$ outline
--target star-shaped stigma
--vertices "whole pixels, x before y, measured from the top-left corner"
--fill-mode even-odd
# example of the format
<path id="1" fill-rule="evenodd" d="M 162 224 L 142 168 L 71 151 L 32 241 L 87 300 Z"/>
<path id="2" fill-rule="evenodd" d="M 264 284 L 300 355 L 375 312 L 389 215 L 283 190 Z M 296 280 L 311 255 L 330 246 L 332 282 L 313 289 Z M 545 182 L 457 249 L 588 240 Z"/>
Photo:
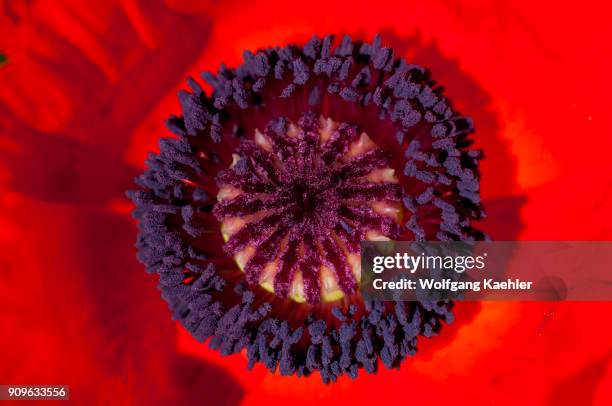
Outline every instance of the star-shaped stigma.
<path id="1" fill-rule="evenodd" d="M 360 277 L 360 268 L 356 260 L 361 240 L 380 238 L 396 239 L 400 232 L 401 204 L 402 190 L 389 166 L 389 157 L 353 124 L 336 122 L 305 112 L 295 124 L 284 118 L 273 120 L 266 128 L 263 134 L 258 131 L 253 140 L 243 141 L 239 147 L 230 168 L 219 173 L 217 180 L 220 190 L 214 213 L 221 222 L 224 235 L 227 241 L 224 247 L 227 253 L 234 256 L 245 273 L 248 283 L 260 283 L 280 297 L 290 296 L 299 301 L 306 300 L 311 303 L 353 293 Z"/>

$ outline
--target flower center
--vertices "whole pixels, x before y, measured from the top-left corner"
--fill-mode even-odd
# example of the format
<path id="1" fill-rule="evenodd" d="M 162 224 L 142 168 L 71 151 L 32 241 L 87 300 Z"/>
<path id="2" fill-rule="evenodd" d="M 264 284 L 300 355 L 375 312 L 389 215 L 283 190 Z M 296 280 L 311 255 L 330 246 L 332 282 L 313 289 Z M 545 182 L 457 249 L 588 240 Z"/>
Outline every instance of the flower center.
<path id="1" fill-rule="evenodd" d="M 298 206 L 304 211 L 304 214 L 309 214 L 314 209 L 315 205 L 315 197 L 311 190 L 309 189 L 307 185 L 301 184 L 299 183 L 294 186 L 294 193 L 298 202 Z"/>
<path id="2" fill-rule="evenodd" d="M 353 41 L 347 35 L 334 47 L 333 37 L 313 38 L 302 48 L 293 44 L 244 53 L 244 63 L 234 69 L 221 66 L 216 74 L 204 72 L 202 76 L 213 90 L 209 95 L 194 78 L 187 79 L 191 91 L 179 91 L 182 115 L 170 117 L 166 124 L 177 137 L 160 139 L 160 154 L 148 154 L 146 171 L 135 180 L 141 189 L 128 192 L 137 207 L 133 215 L 139 220 L 138 257 L 148 271 L 159 275 L 159 287 L 174 316 L 194 337 L 225 354 L 245 352 L 251 366 L 261 362 L 272 372 L 289 375 L 307 376 L 318 370 L 326 383 L 346 374 L 355 379 L 360 369 L 375 374 L 379 360 L 392 369 L 416 351 L 417 336 L 434 336 L 443 324 L 452 320 L 451 303 L 423 299 L 413 303 L 368 301 L 353 293 L 360 279 L 359 242 L 370 239 L 433 240 L 480 240 L 488 238 L 470 223 L 484 216 L 479 190 L 481 152 L 471 148 L 472 121 L 458 114 L 425 69 L 398 57 L 376 37 L 373 42 Z M 294 304 L 288 297 L 298 302 L 338 301 L 317 306 Z"/>
<path id="3" fill-rule="evenodd" d="M 257 283 L 280 297 L 288 296 L 299 302 L 333 301 L 353 292 L 360 279 L 359 242 L 365 239 L 388 239 L 398 236 L 402 213 L 400 201 L 402 192 L 385 153 L 376 147 L 367 134 L 358 131 L 356 126 L 305 113 L 295 124 L 285 119 L 273 120 L 262 133 L 257 130 L 253 140 L 243 140 L 229 169 L 220 173 L 217 179 L 220 188 L 214 213 L 221 222 L 226 252 L 232 255 L 250 283 Z"/>
<path id="4" fill-rule="evenodd" d="M 310 187 L 310 185 L 298 182 L 293 187 L 292 193 L 297 204 L 298 211 L 296 214 L 299 219 L 298 221 L 302 221 L 308 218 L 308 217 L 317 215 L 316 208 L 323 203 L 322 199 L 317 199 L 315 189 Z"/>

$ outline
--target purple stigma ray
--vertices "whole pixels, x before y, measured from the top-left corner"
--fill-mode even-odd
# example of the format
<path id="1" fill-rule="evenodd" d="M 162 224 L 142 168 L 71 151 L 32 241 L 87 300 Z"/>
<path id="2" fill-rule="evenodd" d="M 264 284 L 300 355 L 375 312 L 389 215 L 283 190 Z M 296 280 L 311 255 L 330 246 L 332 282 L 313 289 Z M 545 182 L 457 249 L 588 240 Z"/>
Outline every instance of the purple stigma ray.
<path id="1" fill-rule="evenodd" d="M 291 45 L 244 53 L 244 63 L 233 70 L 222 65 L 217 73 L 202 73 L 202 78 L 212 87 L 209 95 L 195 79 L 188 79 L 189 90 L 178 92 L 183 115 L 169 118 L 166 125 L 175 137 L 160 139 L 160 153 L 147 156 L 146 169 L 136 180 L 139 189 L 127 193 L 136 206 L 133 215 L 139 221 L 137 256 L 149 272 L 159 275 L 159 289 L 171 312 L 192 335 L 225 355 L 246 350 L 249 368 L 258 362 L 281 375 L 309 376 L 317 371 L 326 384 L 345 374 L 355 379 L 360 371 L 375 374 L 380 364 L 393 369 L 417 351 L 417 338 L 437 335 L 443 324 L 453 321 L 451 301 L 389 302 L 365 301 L 358 295 L 356 278 L 348 264 L 347 253 L 359 253 L 359 244 L 372 229 L 389 238 L 407 240 L 478 240 L 488 238 L 472 224 L 484 216 L 479 189 L 481 151 L 471 149 L 472 120 L 458 114 L 425 69 L 396 57 L 377 36 L 371 44 L 345 37 L 334 46 L 333 37 L 313 38 L 302 47 Z M 321 266 L 329 268 L 346 297 L 336 302 L 322 302 Z M 401 223 L 375 210 L 371 202 L 388 202 L 402 207 Z M 264 290 L 258 283 L 269 263 L 274 265 L 273 293 Z M 289 300 L 293 282 L 301 276 L 306 304 Z M 397 182 L 373 181 L 369 176 L 386 168 L 394 169 Z M 375 147 L 349 156 L 362 133 L 366 133 Z M 220 226 L 231 219 L 240 219 L 245 224 L 224 239 Z M 321 136 L 320 117 L 332 119 L 336 126 L 324 141 Z M 241 272 L 234 257 L 247 248 L 254 251 Z M 240 192 L 220 199 L 219 190 L 232 187 Z M 269 148 L 256 141 L 256 128 L 262 131 Z"/>

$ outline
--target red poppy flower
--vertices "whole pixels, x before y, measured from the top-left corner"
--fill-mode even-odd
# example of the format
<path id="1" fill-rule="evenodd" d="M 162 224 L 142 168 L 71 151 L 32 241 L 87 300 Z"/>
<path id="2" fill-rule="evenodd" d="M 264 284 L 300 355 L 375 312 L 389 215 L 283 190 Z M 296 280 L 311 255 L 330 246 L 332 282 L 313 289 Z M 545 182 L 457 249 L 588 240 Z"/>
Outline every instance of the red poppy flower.
<path id="1" fill-rule="evenodd" d="M 305 44 L 312 35 L 343 34 L 370 41 L 377 32 L 400 57 L 429 68 L 457 111 L 474 119 L 476 147 L 484 150 L 486 158 L 480 161 L 482 199 L 488 217 L 477 225 L 496 240 L 606 240 L 612 237 L 609 147 L 606 114 L 610 108 L 610 29 L 606 22 L 607 4 L 550 5 L 464 1 L 409 4 L 402 2 L 331 3 L 314 1 L 303 5 L 274 1 L 189 2 L 185 1 L 54 2 L 4 0 L 0 25 L 0 115 L 0 207 L 1 349 L 0 383 L 63 383 L 71 385 L 71 398 L 80 403 L 173 403 L 252 404 L 287 401 L 296 404 L 321 402 L 436 403 L 449 400 L 462 404 L 609 404 L 612 399 L 612 330 L 608 325 L 611 303 L 459 303 L 454 307 L 455 323 L 445 326 L 435 340 L 420 339 L 418 354 L 404 362 L 399 370 L 380 369 L 376 375 L 361 374 L 355 381 L 343 376 L 333 385 L 324 385 L 319 377 L 297 378 L 268 373 L 262 364 L 247 372 L 244 353 L 223 357 L 194 340 L 180 325 L 170 323 L 168 310 L 155 289 L 156 280 L 144 273 L 133 248 L 136 232 L 125 193 L 143 167 L 147 151 L 156 151 L 159 137 L 169 135 L 163 123 L 170 114 L 181 114 L 176 92 L 184 86 L 184 78 L 217 69 L 220 64 L 239 66 L 243 52 L 291 43 Z"/>

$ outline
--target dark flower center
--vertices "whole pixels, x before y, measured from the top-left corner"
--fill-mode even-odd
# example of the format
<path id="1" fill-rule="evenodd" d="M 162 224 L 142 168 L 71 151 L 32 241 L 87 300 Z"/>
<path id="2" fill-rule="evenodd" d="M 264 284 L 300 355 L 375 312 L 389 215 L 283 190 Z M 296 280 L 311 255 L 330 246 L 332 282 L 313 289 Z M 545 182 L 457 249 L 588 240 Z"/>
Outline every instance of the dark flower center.
<path id="1" fill-rule="evenodd" d="M 484 216 L 479 191 L 481 152 L 471 148 L 472 121 L 458 114 L 425 69 L 398 58 L 376 38 L 371 44 L 345 37 L 334 46 L 332 36 L 311 39 L 304 47 L 291 45 L 244 53 L 244 63 L 233 70 L 222 65 L 217 73 L 202 73 L 213 92 L 207 93 L 195 79 L 187 79 L 191 91 L 178 92 L 183 114 L 166 122 L 176 137 L 160 139 L 160 153 L 148 155 L 146 171 L 136 179 L 139 189 L 128 193 L 136 205 L 134 216 L 139 220 L 138 257 L 151 273 L 159 274 L 159 287 L 174 316 L 194 337 L 225 354 L 246 353 L 251 367 L 257 362 L 284 375 L 308 375 L 318 371 L 326 383 L 346 374 L 355 378 L 361 369 L 375 374 L 379 360 L 391 369 L 416 352 L 417 337 L 436 335 L 443 323 L 453 319 L 451 302 L 423 298 L 414 303 L 367 301 L 355 290 L 360 278 L 359 242 L 370 239 L 425 240 L 474 240 L 486 238 L 471 222 Z"/>
<path id="2" fill-rule="evenodd" d="M 315 216 L 316 214 L 314 210 L 318 205 L 318 201 L 322 200 L 316 198 L 316 188 L 311 187 L 311 185 L 302 182 L 298 182 L 293 185 L 293 190 L 289 193 L 293 194 L 299 210 L 301 210 L 296 213 L 300 221 L 311 216 Z"/>

